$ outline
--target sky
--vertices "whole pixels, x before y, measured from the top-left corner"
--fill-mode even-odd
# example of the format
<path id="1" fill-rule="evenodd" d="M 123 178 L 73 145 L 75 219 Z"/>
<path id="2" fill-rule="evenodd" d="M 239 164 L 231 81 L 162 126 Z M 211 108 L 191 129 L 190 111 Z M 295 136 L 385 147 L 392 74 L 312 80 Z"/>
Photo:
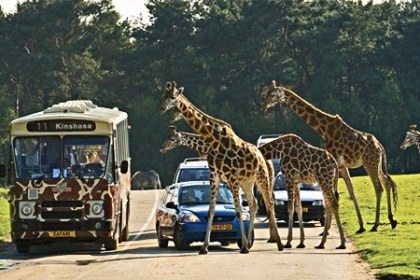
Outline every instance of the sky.
<path id="1" fill-rule="evenodd" d="M 132 19 L 139 16 L 141 13 L 145 18 L 147 14 L 147 10 L 145 6 L 145 0 L 113 0 L 114 5 L 116 9 L 122 16 L 124 18 Z M 5 13 L 12 13 L 16 11 L 16 6 L 17 2 L 25 2 L 25 0 L 0 0 L 0 5 Z"/>

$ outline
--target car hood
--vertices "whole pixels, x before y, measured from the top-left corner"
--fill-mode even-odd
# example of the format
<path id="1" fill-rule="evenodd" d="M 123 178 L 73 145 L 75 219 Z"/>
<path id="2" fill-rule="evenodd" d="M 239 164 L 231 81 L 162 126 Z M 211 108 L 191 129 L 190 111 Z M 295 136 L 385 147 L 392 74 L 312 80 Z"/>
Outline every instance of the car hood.
<path id="1" fill-rule="evenodd" d="M 323 198 L 322 191 L 316 191 L 300 190 L 300 193 L 301 201 L 308 201 L 319 200 L 323 200 Z M 281 191 L 274 191 L 274 195 L 276 200 L 288 201 L 287 191 L 283 190 L 279 190 Z"/>
<path id="2" fill-rule="evenodd" d="M 202 204 L 198 205 L 190 205 L 186 206 L 184 205 L 179 208 L 183 212 L 191 212 L 198 216 L 207 216 L 207 214 L 209 210 L 209 205 L 207 204 Z M 216 214 L 220 216 L 220 215 L 227 216 L 235 216 L 235 210 L 234 205 L 230 204 L 216 204 L 215 211 Z"/>

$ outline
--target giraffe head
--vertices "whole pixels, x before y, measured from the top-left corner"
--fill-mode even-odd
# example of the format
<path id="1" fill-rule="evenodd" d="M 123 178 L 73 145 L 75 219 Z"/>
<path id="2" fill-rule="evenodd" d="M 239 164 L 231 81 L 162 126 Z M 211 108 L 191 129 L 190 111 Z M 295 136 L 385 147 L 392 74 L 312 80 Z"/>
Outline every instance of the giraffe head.
<path id="1" fill-rule="evenodd" d="M 284 102 L 286 97 L 284 91 L 280 86 L 276 86 L 276 82 L 273 80 L 271 84 L 268 88 L 266 92 L 265 99 L 261 106 L 261 111 L 265 111 L 271 107 L 274 107 L 277 103 Z"/>
<path id="2" fill-rule="evenodd" d="M 400 147 L 400 148 L 404 150 L 412 145 L 417 144 L 419 140 L 420 136 L 420 132 L 416 130 L 417 125 L 413 124 L 414 125 L 410 125 L 409 129 L 407 132 L 405 140 L 402 143 Z"/>
<path id="3" fill-rule="evenodd" d="M 160 113 L 161 115 L 165 113 L 167 111 L 177 106 L 179 102 L 179 95 L 180 97 L 183 91 L 183 87 L 177 89 L 176 84 L 175 82 L 168 82 L 166 86 L 166 90 L 164 95 L 163 98 L 163 102 L 160 108 Z"/>
<path id="4" fill-rule="evenodd" d="M 176 126 L 171 125 L 170 127 L 169 125 L 170 130 L 170 134 L 162 145 L 160 149 L 161 154 L 162 153 L 166 153 L 168 151 L 181 145 L 181 134 L 177 132 Z"/>

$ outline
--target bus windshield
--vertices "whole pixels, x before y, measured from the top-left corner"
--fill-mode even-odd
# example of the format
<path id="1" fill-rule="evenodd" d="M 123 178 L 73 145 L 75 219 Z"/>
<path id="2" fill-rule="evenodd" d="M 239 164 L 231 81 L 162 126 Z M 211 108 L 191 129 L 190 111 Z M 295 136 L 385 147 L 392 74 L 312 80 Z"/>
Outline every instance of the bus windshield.
<path id="1" fill-rule="evenodd" d="M 62 137 L 56 136 L 46 136 L 38 137 L 16 137 L 13 141 L 13 148 L 15 160 L 15 166 L 18 178 L 27 179 L 61 178 L 59 177 L 70 178 L 74 177 L 95 178 L 99 178 L 105 175 L 108 167 L 110 142 L 108 137 L 104 136 L 66 136 Z"/>

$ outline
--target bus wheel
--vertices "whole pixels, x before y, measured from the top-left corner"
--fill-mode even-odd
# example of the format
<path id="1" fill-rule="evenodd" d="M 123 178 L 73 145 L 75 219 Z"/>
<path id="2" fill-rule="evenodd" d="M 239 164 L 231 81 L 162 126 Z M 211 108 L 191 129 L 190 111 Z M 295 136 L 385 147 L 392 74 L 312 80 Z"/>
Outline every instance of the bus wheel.
<path id="1" fill-rule="evenodd" d="M 16 249 L 16 251 L 19 253 L 28 253 L 30 250 L 30 246 L 29 242 L 23 241 L 18 241 L 15 243 Z"/>
<path id="2" fill-rule="evenodd" d="M 104 244 L 105 248 L 105 250 L 109 251 L 112 250 L 117 250 L 118 248 L 118 239 L 110 238 L 108 239 L 106 239 Z"/>

